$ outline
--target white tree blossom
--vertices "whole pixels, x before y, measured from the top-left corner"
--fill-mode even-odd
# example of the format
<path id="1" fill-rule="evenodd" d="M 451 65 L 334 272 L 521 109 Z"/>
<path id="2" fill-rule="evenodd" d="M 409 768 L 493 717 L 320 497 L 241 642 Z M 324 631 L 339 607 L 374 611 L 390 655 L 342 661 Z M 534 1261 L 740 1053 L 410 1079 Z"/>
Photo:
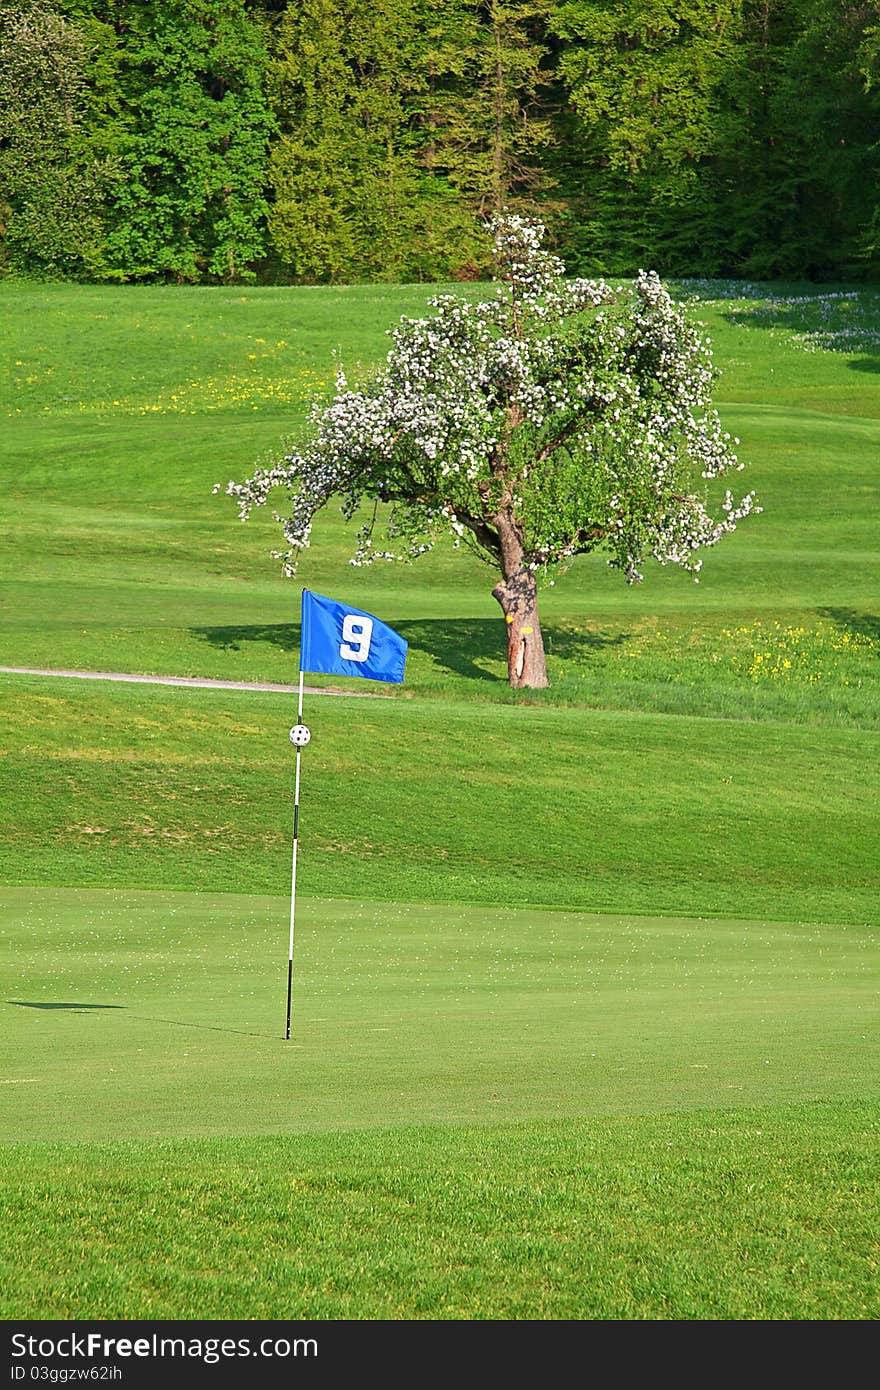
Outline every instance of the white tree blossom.
<path id="1" fill-rule="evenodd" d="M 569 564 L 576 555 L 602 549 L 630 583 L 641 580 L 645 558 L 678 565 L 698 578 L 703 553 L 756 508 L 751 491 L 736 501 L 728 491 L 716 517 L 706 507 L 707 482 L 743 467 L 709 397 L 714 377 L 710 345 L 653 272 L 640 271 L 632 283 L 613 287 L 601 280 L 567 279 L 562 261 L 544 249 L 542 224 L 505 212 L 486 225 L 494 240 L 498 269 L 495 291 L 479 303 L 451 295 L 433 297 L 431 317 L 400 320 L 383 367 L 360 389 L 351 389 L 340 372 L 331 404 L 314 406 L 307 440 L 278 462 L 226 487 L 244 519 L 279 487 L 288 495 L 281 522 L 286 548 L 275 553 L 292 576 L 318 511 L 335 497 L 349 519 L 370 503 L 369 520 L 357 530 L 352 564 L 413 559 L 445 536 L 472 547 L 500 576 L 493 590 L 507 621 L 510 684 L 536 686 L 548 683 L 537 612 L 537 579 Z"/>

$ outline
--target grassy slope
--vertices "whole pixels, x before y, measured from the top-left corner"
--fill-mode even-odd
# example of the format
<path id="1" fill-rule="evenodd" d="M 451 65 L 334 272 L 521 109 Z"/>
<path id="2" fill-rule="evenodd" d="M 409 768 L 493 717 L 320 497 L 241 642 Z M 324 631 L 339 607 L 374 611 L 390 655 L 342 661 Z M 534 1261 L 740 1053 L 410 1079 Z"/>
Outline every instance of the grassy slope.
<path id="1" fill-rule="evenodd" d="M 303 758 L 300 889 L 307 895 L 574 907 L 579 909 L 877 923 L 880 846 L 880 761 L 875 733 L 641 714 L 312 696 L 306 712 L 314 737 Z M 288 742 L 291 697 L 0 676 L 9 754 L 0 760 L 3 880 L 8 883 L 81 884 L 279 892 L 289 879 L 293 752 Z"/>
<path id="2" fill-rule="evenodd" d="M 209 889 L 277 890 L 289 871 L 289 711 L 281 699 L 4 681 L 5 882 L 200 888 L 200 900 L 14 890 L 4 896 L 15 980 L 5 1071 L 15 1135 L 92 1137 L 93 1142 L 8 1144 L 6 1316 L 629 1317 L 873 1317 L 877 1313 L 868 1239 L 871 1074 L 865 1053 L 876 885 L 877 557 L 876 445 L 880 410 L 876 356 L 793 352 L 789 310 L 761 330 L 723 303 L 704 309 L 725 374 L 718 399 L 767 510 L 709 557 L 701 587 L 662 571 L 628 591 L 595 558 L 583 561 L 543 600 L 555 700 L 584 709 L 498 709 L 501 635 L 487 575 L 462 555 L 437 554 L 409 570 L 350 571 L 339 519 L 328 515 L 301 582 L 359 603 L 406 630 L 412 649 L 406 692 L 443 699 L 405 703 L 313 701 L 300 934 L 297 1023 L 314 1027 L 287 1051 L 275 1037 L 278 939 L 285 900 L 211 898 Z M 334 346 L 348 363 L 380 357 L 385 326 L 425 303 L 423 289 L 197 291 L 2 287 L 9 410 L 0 447 L 0 662 L 293 679 L 298 591 L 271 571 L 269 522 L 241 529 L 213 482 L 242 474 L 302 421 L 309 394 L 328 385 Z M 430 1129 L 254 1137 L 253 1077 L 298 1130 L 334 1122 L 431 1122 Z M 63 1052 L 64 1120 L 27 1096 Z M 250 1050 L 289 1062 L 311 1047 L 313 1070 L 293 1088 Z M 534 904 L 647 914 L 624 920 L 534 913 Z M 263 1037 L 214 1031 L 218 1000 L 228 1024 L 260 1015 Z M 399 1040 L 377 1031 L 363 1048 L 365 1021 L 395 1009 Z M 118 1104 L 142 1141 L 107 1145 Z M 430 906 L 453 897 L 461 903 L 514 902 L 523 912 Z M 678 1109 L 580 1125 L 573 1114 Z M 22 1003 L 110 1003 L 120 1011 L 25 1008 Z M 488 1129 L 505 1093 L 522 1124 Z M 408 987 L 385 968 L 391 931 Z M 173 1014 L 134 1016 L 133 1005 L 173 1001 Z M 593 1023 L 612 1050 L 586 1062 Z M 715 922 L 651 921 L 656 912 L 714 917 Z M 425 905 L 377 913 L 376 902 L 417 898 Z M 111 1039 L 132 1071 L 108 1073 Z M 659 717 L 649 710 L 763 721 Z"/>

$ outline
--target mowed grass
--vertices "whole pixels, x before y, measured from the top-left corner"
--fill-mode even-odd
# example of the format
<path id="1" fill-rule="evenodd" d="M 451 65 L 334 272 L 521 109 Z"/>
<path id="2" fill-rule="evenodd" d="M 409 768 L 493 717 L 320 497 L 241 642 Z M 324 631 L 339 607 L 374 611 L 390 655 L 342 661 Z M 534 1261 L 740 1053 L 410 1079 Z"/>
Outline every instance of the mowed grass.
<path id="1" fill-rule="evenodd" d="M 630 590 L 596 557 L 584 559 L 542 597 L 551 690 L 508 693 L 490 571 L 443 549 L 410 567 L 355 571 L 339 515 L 322 516 L 300 582 L 378 613 L 410 641 L 406 684 L 379 700 L 307 697 L 292 1040 L 283 1041 L 292 790 L 291 697 L 0 676 L 0 869 L 4 970 L 0 1138 L 4 1243 L 0 1314 L 8 1318 L 350 1318 L 871 1319 L 876 1317 L 878 758 L 880 648 L 877 455 L 880 421 L 876 298 L 731 297 L 730 286 L 702 286 L 692 312 L 709 325 L 723 375 L 716 397 L 765 510 L 708 556 L 700 585 L 661 569 Z M 0 663 L 296 681 L 299 594 L 267 557 L 277 532 L 265 516 L 244 528 L 214 484 L 242 476 L 302 427 L 311 397 L 331 389 L 335 355 L 354 373 L 381 359 L 398 315 L 423 311 L 429 287 L 197 291 L 1 285 L 4 430 L 0 436 Z"/>
<path id="2" fill-rule="evenodd" d="M 571 907 L 588 910 L 877 924 L 880 851 L 880 762 L 877 733 L 679 716 L 311 695 L 304 710 L 314 737 L 302 757 L 299 889 L 308 896 L 364 898 L 389 903 L 416 901 Z M 0 682 L 7 752 L 0 762 L 0 875 L 8 884 L 108 885 L 267 892 L 285 891 L 289 882 L 294 754 L 287 737 L 296 704 L 292 696 L 6 676 Z"/>
<path id="3" fill-rule="evenodd" d="M 862 1098 L 866 1076 L 877 1075 L 876 986 L 878 955 L 872 930 L 860 926 L 642 917 L 457 906 L 305 899 L 298 923 L 292 1039 L 284 1041 L 288 915 L 285 897 L 92 890 L 4 890 L 1 897 L 4 940 L 3 1140 L 98 1140 L 316 1132 L 439 1122 L 490 1122 Z"/>
<path id="4" fill-rule="evenodd" d="M 0 1150 L 0 1170 L 18 1197 L 4 1212 L 4 1240 L 9 1259 L 0 1291 L 0 1315 L 9 1318 L 222 1318 L 314 1319 L 875 1320 L 878 1314 L 876 1270 L 876 1112 L 858 1103 L 839 1102 L 686 1114 L 421 1128 L 224 1140 L 165 1140 L 155 1143 L 13 1145 Z"/>
<path id="5" fill-rule="evenodd" d="M 8 1317 L 599 1318 L 870 1318 L 877 1315 L 872 1220 L 877 1151 L 876 759 L 865 756 L 866 733 L 583 711 L 310 697 L 313 740 L 305 754 L 292 1040 L 283 1040 L 289 880 L 292 757 L 285 696 L 7 680 L 6 722 L 17 752 L 3 761 L 7 882 L 186 884 L 200 893 L 27 887 L 2 891 L 4 1168 L 6 1246 L 12 1269 L 0 1306 Z M 235 882 L 274 887 L 271 898 L 210 891 Z M 669 916 L 679 902 L 700 916 Z"/>

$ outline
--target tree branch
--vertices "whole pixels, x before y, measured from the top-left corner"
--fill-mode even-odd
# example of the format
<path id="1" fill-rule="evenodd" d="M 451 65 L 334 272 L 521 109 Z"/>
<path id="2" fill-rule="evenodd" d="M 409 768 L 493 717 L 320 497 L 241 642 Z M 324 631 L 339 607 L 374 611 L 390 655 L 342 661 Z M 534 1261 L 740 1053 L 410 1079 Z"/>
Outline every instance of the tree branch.
<path id="1" fill-rule="evenodd" d="M 465 513 L 460 513 L 452 509 L 454 518 L 471 531 L 479 544 L 486 551 L 496 560 L 500 559 L 501 551 L 499 537 L 484 520 Z"/>
<path id="2" fill-rule="evenodd" d="M 586 409 L 583 413 L 573 415 L 569 420 L 543 447 L 528 466 L 533 467 L 544 462 L 580 428 L 584 417 L 587 413 Z"/>

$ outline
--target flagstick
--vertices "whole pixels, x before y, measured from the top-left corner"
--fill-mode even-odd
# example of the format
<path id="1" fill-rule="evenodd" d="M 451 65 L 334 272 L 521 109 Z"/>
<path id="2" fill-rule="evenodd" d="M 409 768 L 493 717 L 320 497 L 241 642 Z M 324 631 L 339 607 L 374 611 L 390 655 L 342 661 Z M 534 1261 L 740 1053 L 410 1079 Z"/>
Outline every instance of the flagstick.
<path id="1" fill-rule="evenodd" d="M 289 1040 L 291 1027 L 292 970 L 293 963 L 297 861 L 301 747 L 297 745 L 296 749 L 292 859 L 290 921 L 287 992 L 286 1039 Z M 302 725 L 304 673 L 301 668 L 299 678 L 298 711 L 297 724 Z"/>

